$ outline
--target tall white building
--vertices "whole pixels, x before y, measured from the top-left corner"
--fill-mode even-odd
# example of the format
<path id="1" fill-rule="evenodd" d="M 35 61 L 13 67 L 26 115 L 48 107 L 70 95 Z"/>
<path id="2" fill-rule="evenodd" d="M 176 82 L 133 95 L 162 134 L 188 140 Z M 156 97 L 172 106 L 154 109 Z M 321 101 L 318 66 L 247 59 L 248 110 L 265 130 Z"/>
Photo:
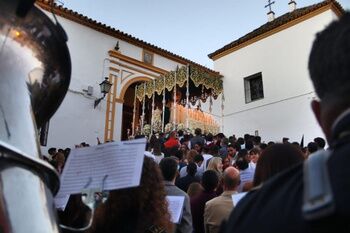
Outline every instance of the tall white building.
<path id="1" fill-rule="evenodd" d="M 298 9 L 292 0 L 290 4 L 290 12 L 276 18 L 270 13 L 268 22 L 255 30 L 208 55 L 214 62 L 214 70 L 218 71 L 223 76 L 225 99 L 224 122 L 224 134 L 229 135 L 258 134 L 267 141 L 272 140 L 280 140 L 285 136 L 290 137 L 290 141 L 299 141 L 304 133 L 307 143 L 315 137 L 323 135 L 313 115 L 310 105 L 311 100 L 316 97 L 308 72 L 308 58 L 312 43 L 315 37 L 316 33 L 320 31 L 333 20 L 337 19 L 344 11 L 337 1 L 327 0 L 314 5 Z"/>

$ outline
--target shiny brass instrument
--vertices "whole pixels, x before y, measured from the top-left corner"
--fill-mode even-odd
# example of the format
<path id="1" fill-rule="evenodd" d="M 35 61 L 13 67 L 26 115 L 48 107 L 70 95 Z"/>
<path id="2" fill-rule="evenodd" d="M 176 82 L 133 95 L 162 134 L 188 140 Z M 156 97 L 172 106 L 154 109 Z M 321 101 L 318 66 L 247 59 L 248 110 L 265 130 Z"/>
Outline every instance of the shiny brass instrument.
<path id="1" fill-rule="evenodd" d="M 60 231 L 56 221 L 56 213 L 53 201 L 53 196 L 59 189 L 59 178 L 55 170 L 41 158 L 37 136 L 37 131 L 55 112 L 61 103 L 68 89 L 71 72 L 71 64 L 69 52 L 66 43 L 67 38 L 61 26 L 52 22 L 49 17 L 34 6 L 31 0 L 0 0 L 0 232 L 33 233 L 48 233 Z"/>

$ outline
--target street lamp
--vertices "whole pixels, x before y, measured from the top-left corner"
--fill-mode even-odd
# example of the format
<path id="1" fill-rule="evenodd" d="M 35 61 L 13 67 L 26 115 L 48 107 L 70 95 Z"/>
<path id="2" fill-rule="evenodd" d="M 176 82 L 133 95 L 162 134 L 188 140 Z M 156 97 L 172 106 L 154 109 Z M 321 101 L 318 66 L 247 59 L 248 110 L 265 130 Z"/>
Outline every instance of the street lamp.
<path id="1" fill-rule="evenodd" d="M 96 99 L 94 103 L 94 108 L 98 107 L 97 106 L 106 95 L 108 92 L 109 94 L 110 89 L 112 85 L 113 84 L 109 82 L 107 77 L 104 78 L 106 79 L 99 84 L 100 86 L 100 90 L 103 95 L 103 97 Z"/>

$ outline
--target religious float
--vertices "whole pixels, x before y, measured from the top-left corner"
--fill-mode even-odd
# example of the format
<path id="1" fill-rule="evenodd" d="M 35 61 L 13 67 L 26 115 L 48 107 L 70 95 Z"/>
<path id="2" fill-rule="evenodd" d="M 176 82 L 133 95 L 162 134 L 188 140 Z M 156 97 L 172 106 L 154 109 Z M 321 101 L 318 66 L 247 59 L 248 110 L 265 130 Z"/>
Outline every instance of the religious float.
<path id="1" fill-rule="evenodd" d="M 220 125 L 217 118 L 212 113 L 213 100 L 216 100 L 221 95 L 221 106 L 223 111 L 223 102 L 224 100 L 222 76 L 218 74 L 209 73 L 201 68 L 193 65 L 178 67 L 175 71 L 171 71 L 151 81 L 144 82 L 136 86 L 135 92 L 133 118 L 133 124 L 132 135 L 143 134 L 148 135 L 152 133 L 164 132 L 168 132 L 172 130 L 181 130 L 193 133 L 195 128 L 201 128 L 203 132 L 217 134 L 220 130 Z M 210 110 L 206 112 L 202 110 L 202 104 L 208 102 Z M 139 110 L 137 106 L 141 106 Z"/>

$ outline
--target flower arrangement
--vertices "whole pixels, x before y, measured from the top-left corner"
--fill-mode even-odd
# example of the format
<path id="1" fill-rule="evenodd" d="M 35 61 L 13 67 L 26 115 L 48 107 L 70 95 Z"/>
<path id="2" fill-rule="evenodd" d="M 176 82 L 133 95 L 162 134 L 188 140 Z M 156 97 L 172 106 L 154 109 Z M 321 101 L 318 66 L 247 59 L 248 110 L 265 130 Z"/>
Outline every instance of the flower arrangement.
<path id="1" fill-rule="evenodd" d="M 166 133 L 168 133 L 172 131 L 173 129 L 173 124 L 172 123 L 168 123 L 165 125 L 165 129 L 164 129 Z"/>
<path id="2" fill-rule="evenodd" d="M 143 130 L 145 135 L 150 135 L 151 131 L 151 125 L 149 124 L 145 124 Z"/>
<path id="3" fill-rule="evenodd" d="M 184 130 L 185 128 L 184 124 L 183 123 L 179 123 L 177 126 L 177 130 Z"/>

